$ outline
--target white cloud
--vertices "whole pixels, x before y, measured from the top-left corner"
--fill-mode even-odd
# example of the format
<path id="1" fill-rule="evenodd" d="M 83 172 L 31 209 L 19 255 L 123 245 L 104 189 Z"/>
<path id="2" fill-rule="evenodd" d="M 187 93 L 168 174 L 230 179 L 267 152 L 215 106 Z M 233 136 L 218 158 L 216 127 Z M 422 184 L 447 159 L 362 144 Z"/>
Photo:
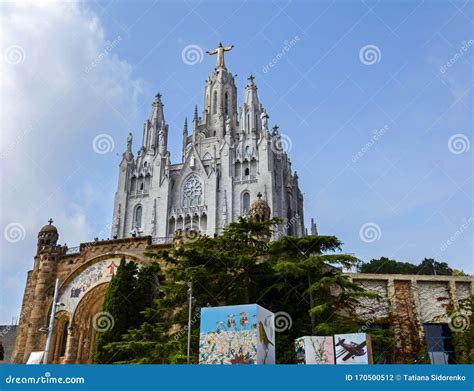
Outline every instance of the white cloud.
<path id="1" fill-rule="evenodd" d="M 10 2 L 2 5 L 0 49 L 2 54 L 1 75 L 1 137 L 0 154 L 2 192 L 0 216 L 2 233 L 5 226 L 12 222 L 20 223 L 25 229 L 25 239 L 13 244 L 1 237 L 0 279 L 9 285 L 8 304 L 4 293 L 1 302 L 0 323 L 9 322 L 11 317 L 18 314 L 27 271 L 32 267 L 37 232 L 51 215 L 55 220 L 63 243 L 67 241 L 70 246 L 92 239 L 98 228 L 110 223 L 96 211 L 111 210 L 110 196 L 115 190 L 115 174 L 118 153 L 122 152 L 125 136 L 130 129 L 128 120 L 138 107 L 137 102 L 142 90 L 142 82 L 133 78 L 131 65 L 118 56 L 117 51 L 124 39 L 119 36 L 107 37 L 97 16 L 81 2 Z M 93 137 L 101 133 L 108 133 L 115 139 L 116 150 L 108 155 L 96 155 L 91 148 Z M 104 185 L 108 190 L 104 196 Z"/>

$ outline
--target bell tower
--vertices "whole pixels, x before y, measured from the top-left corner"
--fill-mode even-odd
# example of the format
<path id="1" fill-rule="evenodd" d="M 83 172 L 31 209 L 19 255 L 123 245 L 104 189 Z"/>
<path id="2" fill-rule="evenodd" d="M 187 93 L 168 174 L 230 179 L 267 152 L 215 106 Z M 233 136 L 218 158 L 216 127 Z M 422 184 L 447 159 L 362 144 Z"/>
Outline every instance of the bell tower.
<path id="1" fill-rule="evenodd" d="M 217 48 L 206 53 L 217 56 L 217 61 L 215 69 L 206 82 L 204 104 L 203 121 L 205 124 L 208 132 L 207 136 L 210 137 L 216 136 L 222 139 L 226 134 L 226 128 L 235 129 L 238 123 L 237 112 L 237 89 L 235 85 L 234 77 L 227 69 L 224 62 L 224 53 L 231 50 L 234 46 L 224 47 L 220 42 Z M 226 126 L 226 121 L 230 119 L 230 126 Z"/>

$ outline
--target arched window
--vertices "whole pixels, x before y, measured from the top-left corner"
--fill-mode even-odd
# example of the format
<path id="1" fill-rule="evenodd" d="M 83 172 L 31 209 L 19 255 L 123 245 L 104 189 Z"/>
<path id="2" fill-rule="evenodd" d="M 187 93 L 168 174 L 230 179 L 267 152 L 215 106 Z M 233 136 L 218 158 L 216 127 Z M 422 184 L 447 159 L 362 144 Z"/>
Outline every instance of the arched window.
<path id="1" fill-rule="evenodd" d="M 244 192 L 242 196 L 242 215 L 247 215 L 250 209 L 250 195 L 248 192 Z"/>
<path id="2" fill-rule="evenodd" d="M 224 105 L 225 115 L 228 115 L 229 114 L 228 99 L 228 94 L 226 91 L 224 98 Z"/>
<path id="3" fill-rule="evenodd" d="M 257 131 L 259 129 L 258 124 L 258 113 L 255 113 L 255 123 L 254 127 Z"/>
<path id="4" fill-rule="evenodd" d="M 201 181 L 197 175 L 191 175 L 186 181 L 183 186 L 183 207 L 199 206 L 203 204 L 203 187 Z"/>
<path id="5" fill-rule="evenodd" d="M 141 228 L 142 226 L 142 206 L 140 205 L 138 205 L 135 210 L 134 217 L 134 221 L 133 228 Z"/>
<path id="6" fill-rule="evenodd" d="M 250 116 L 248 113 L 246 119 L 247 123 L 246 126 L 247 132 L 250 128 Z"/>
<path id="7" fill-rule="evenodd" d="M 217 114 L 217 91 L 214 91 L 213 96 L 213 114 Z"/>
<path id="8" fill-rule="evenodd" d="M 61 339 L 60 352 L 59 356 L 62 357 L 65 355 L 67 346 L 68 334 L 69 323 L 68 321 L 64 323 L 62 333 Z"/>
<path id="9" fill-rule="evenodd" d="M 250 172 L 248 167 L 246 168 L 245 169 L 244 174 L 245 176 L 249 176 Z"/>

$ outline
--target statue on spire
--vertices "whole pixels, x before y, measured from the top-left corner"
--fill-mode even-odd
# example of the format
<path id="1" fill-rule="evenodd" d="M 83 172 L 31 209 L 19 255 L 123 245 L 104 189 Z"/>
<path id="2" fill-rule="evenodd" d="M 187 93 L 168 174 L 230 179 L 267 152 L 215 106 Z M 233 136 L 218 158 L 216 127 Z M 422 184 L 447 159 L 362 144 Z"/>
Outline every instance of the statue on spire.
<path id="1" fill-rule="evenodd" d="M 212 55 L 217 54 L 217 61 L 216 68 L 225 68 L 224 59 L 224 54 L 226 51 L 230 51 L 234 46 L 234 45 L 229 46 L 231 47 L 224 47 L 220 41 L 217 48 L 210 51 L 206 51 L 206 53 Z"/>

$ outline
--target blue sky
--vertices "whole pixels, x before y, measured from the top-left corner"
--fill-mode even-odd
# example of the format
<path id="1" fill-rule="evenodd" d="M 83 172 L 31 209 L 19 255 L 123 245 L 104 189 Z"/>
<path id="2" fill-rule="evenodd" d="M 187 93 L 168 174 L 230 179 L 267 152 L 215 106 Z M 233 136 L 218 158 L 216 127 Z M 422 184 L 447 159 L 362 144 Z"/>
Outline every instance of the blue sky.
<path id="1" fill-rule="evenodd" d="M 240 100 L 248 74 L 254 73 L 260 99 L 270 116 L 270 124 L 279 124 L 305 197 L 305 220 L 315 217 L 320 234 L 338 236 L 344 243 L 343 249 L 366 261 L 383 256 L 416 263 L 429 256 L 472 273 L 473 226 L 472 83 L 472 4 L 466 1 L 436 2 L 427 1 L 385 2 L 328 1 L 256 2 L 103 1 L 92 2 L 2 3 L 2 160 L 1 184 L 6 184 L 1 203 L 2 247 L 0 269 L 3 288 L 0 323 L 7 323 L 18 314 L 27 271 L 32 268 L 37 231 L 52 216 L 61 234 L 60 242 L 73 246 L 97 236 L 108 238 L 120 158 L 130 131 L 134 134 L 134 151 L 141 141 L 142 127 L 157 91 L 162 92 L 166 118 L 170 126 L 169 143 L 173 163 L 179 161 L 183 118 L 192 116 L 195 103 L 202 111 L 204 82 L 214 67 L 215 58 L 202 53 L 215 47 L 219 41 L 236 47 L 226 55 L 226 65 L 236 76 Z M 114 145 L 108 153 L 97 154 L 92 147 L 94 138 L 105 133 Z M 190 44 L 198 47 L 196 64 L 183 61 L 183 53 Z"/>

